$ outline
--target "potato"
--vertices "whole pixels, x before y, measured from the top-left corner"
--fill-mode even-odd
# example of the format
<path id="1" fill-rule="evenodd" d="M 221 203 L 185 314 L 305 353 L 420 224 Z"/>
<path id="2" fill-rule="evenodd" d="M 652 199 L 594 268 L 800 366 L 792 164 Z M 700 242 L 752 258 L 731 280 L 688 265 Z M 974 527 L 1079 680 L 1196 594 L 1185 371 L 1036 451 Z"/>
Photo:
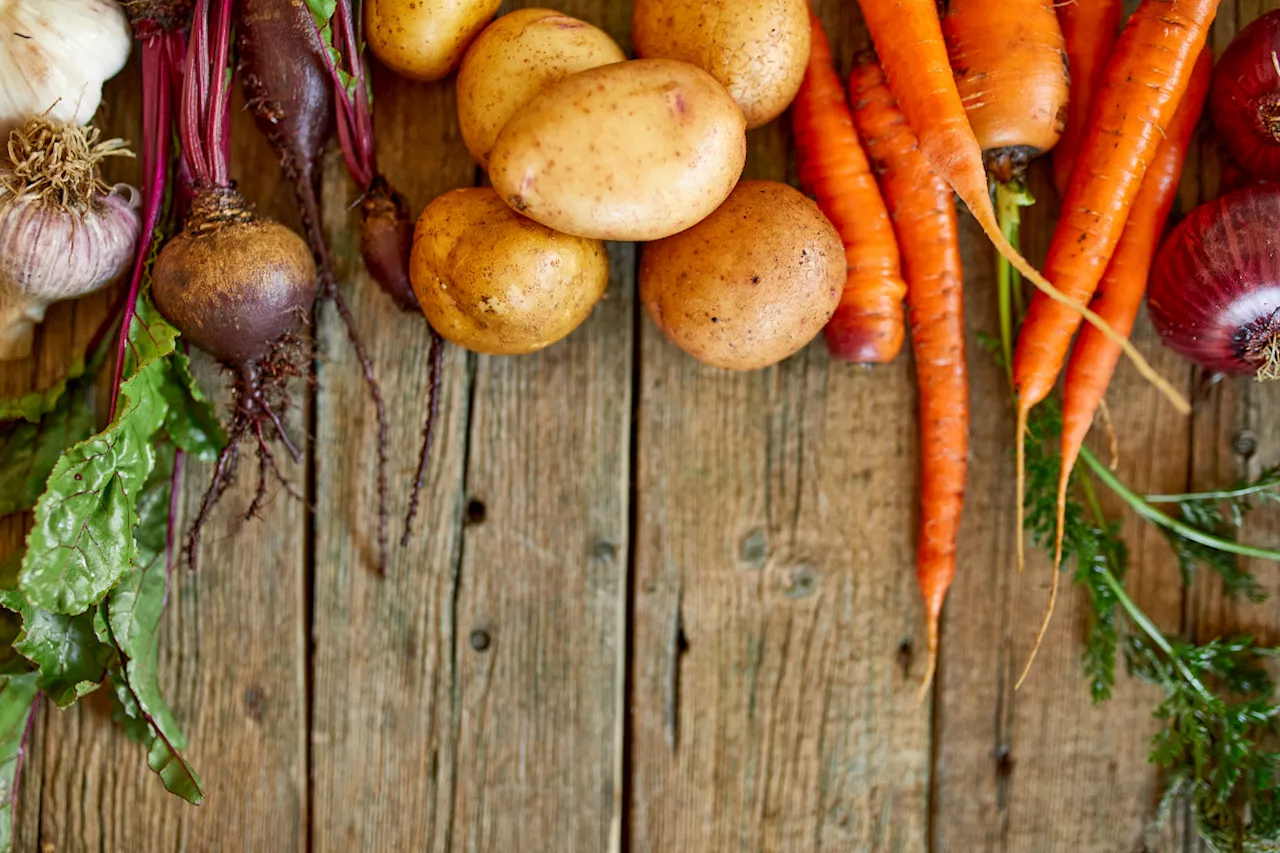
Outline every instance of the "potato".
<path id="1" fill-rule="evenodd" d="M 602 242 L 557 233 L 512 211 L 491 188 L 466 188 L 447 192 L 426 207 L 417 221 L 410 260 L 410 280 L 427 320 L 445 339 L 468 349 L 485 354 L 520 354 L 536 351 L 565 337 L 586 319 L 608 285 L 608 259 Z"/>
<path id="2" fill-rule="evenodd" d="M 365 0 L 364 33 L 370 49 L 382 63 L 402 76 L 424 81 L 438 80 L 456 68 L 466 48 L 498 11 L 502 0 Z"/>
<path id="3" fill-rule="evenodd" d="M 764 125 L 781 114 L 794 99 L 804 75 L 810 51 L 811 24 L 806 0 L 634 0 L 632 36 L 637 57 L 666 57 L 688 61 L 704 69 L 724 85 L 742 109 L 749 129 Z"/>
<path id="4" fill-rule="evenodd" d="M 797 352 L 819 334 L 838 306 L 846 277 L 845 252 L 837 231 L 812 201 L 798 191 L 778 182 L 749 180 L 741 182 L 721 207 L 699 224 L 679 234 L 644 246 L 639 285 L 641 299 L 653 321 L 672 343 L 706 364 L 734 370 L 751 370 L 771 365 Z"/>
<path id="5" fill-rule="evenodd" d="M 489 153 L 499 132 L 511 116 L 545 88 L 579 71 L 626 60 L 626 54 L 606 33 L 587 23 L 548 9 L 525 8 L 500 17 L 480 34 L 464 55 L 457 79 L 457 99 L 460 128 L 465 145 L 479 165 L 487 167 Z"/>
<path id="6" fill-rule="evenodd" d="M 653 240 L 676 233 L 704 219 L 726 198 L 740 176 L 746 158 L 743 115 L 724 88 L 707 73 L 687 63 L 664 59 L 627 61 L 583 71 L 549 87 L 513 115 L 500 132 L 490 155 L 489 178 L 503 199 L 521 213 L 553 229 L 578 236 L 625 241 Z"/>

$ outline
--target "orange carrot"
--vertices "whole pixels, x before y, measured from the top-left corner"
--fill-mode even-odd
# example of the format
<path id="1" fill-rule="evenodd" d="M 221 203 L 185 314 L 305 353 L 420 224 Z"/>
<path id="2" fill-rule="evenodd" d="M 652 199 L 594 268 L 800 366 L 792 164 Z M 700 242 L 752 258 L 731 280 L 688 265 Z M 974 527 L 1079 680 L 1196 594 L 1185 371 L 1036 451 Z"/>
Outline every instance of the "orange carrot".
<path id="1" fill-rule="evenodd" d="M 1051 0 L 950 0 L 942 24 L 958 91 L 991 178 L 1002 184 L 1021 177 L 1029 161 L 1056 146 L 1067 117 L 1068 79 L 1064 56 L 1065 44 Z"/>
<path id="2" fill-rule="evenodd" d="M 965 358 L 962 301 L 962 270 L 956 212 L 950 187 L 932 171 L 886 84 L 879 65 L 873 59 L 857 64 L 849 80 L 855 121 L 873 162 L 902 250 L 918 388 L 921 459 L 920 526 L 917 553 L 917 580 L 924 599 L 927 625 L 928 661 L 921 691 L 928 687 L 936 667 L 940 611 L 955 572 L 957 537 L 964 497 L 968 450 L 968 385 Z"/>
<path id="3" fill-rule="evenodd" d="M 1066 48 L 1071 85 L 1066 126 L 1052 156 L 1054 184 L 1060 197 L 1065 194 L 1081 142 L 1087 130 L 1094 96 L 1102 82 L 1103 73 L 1117 38 L 1124 0 L 1067 0 L 1056 7 Z"/>
<path id="4" fill-rule="evenodd" d="M 1207 97 L 1212 69 L 1212 51 L 1204 48 L 1196 62 L 1190 82 L 1142 182 L 1120 240 L 1094 296 L 1092 308 L 1125 335 L 1131 331 L 1144 296 L 1150 270 L 1166 222 L 1176 198 L 1184 160 Z M 1083 328 L 1077 338 L 1066 369 L 1062 417 L 1061 463 L 1057 494 L 1057 527 L 1053 576 L 1049 603 L 1027 665 L 1028 670 L 1039 648 L 1056 604 L 1062 555 L 1066 495 L 1072 469 L 1117 364 L 1120 351 L 1090 328 Z"/>
<path id="5" fill-rule="evenodd" d="M 1065 298 L 1079 302 L 1090 300 L 1118 242 L 1137 191 L 1190 80 L 1193 65 L 1203 46 L 1219 0 L 1143 0 L 1123 31 L 1108 65 L 1092 114 L 1091 127 L 1082 144 L 1047 257 L 1046 274 L 1061 286 Z M 1024 439 L 1030 410 L 1048 395 L 1056 381 L 1080 317 L 1057 301 L 1035 294 L 1017 341 L 1013 369 L 1017 403 L 1017 551 L 1019 568 L 1023 562 L 1022 516 L 1025 479 Z M 1116 333 L 1107 325 L 1108 339 Z"/>
<path id="6" fill-rule="evenodd" d="M 848 271 L 840 304 L 824 331 L 829 352 L 840 360 L 866 364 L 890 362 L 899 354 L 904 336 L 903 301 L 907 287 L 900 274 L 899 252 L 890 218 L 856 132 L 842 83 L 834 67 L 830 47 L 819 18 L 811 14 L 812 35 L 810 57 L 805 76 L 791 109 L 800 183 L 838 230 L 844 244 Z"/>
<path id="7" fill-rule="evenodd" d="M 934 0 L 859 0 L 865 21 L 879 55 L 888 84 L 919 141 L 920 149 L 934 170 L 959 195 L 996 248 L 1049 299 L 1061 304 L 1063 310 L 1082 316 L 1119 344 L 1142 374 L 1168 396 L 1181 411 L 1189 410 L 1184 397 L 1157 373 L 1127 340 L 1113 331 L 1082 302 L 1063 293 L 1029 264 L 1001 233 L 990 196 L 980 148 L 965 113 L 949 63 Z"/>

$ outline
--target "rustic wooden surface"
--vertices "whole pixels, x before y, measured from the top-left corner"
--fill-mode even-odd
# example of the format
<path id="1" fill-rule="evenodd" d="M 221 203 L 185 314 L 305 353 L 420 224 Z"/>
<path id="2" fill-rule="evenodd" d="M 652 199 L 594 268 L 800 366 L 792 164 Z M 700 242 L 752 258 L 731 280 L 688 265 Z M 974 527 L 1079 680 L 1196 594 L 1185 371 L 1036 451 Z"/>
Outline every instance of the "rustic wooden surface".
<path id="1" fill-rule="evenodd" d="M 18 851 L 523 851 L 530 853 L 804 851 L 1190 851 L 1198 849 L 1183 812 L 1156 819 L 1160 782 L 1145 753 L 1157 691 L 1123 677 L 1111 703 L 1090 705 L 1078 660 L 1086 601 L 1067 594 L 1032 677 L 1016 694 L 1012 687 L 1048 592 L 1049 565 L 1037 554 L 1021 577 L 1012 571 L 1012 428 L 1003 373 L 984 355 L 976 335 L 996 329 L 991 250 L 966 215 L 964 231 L 973 416 L 972 461 L 959 571 L 945 614 L 941 662 L 932 695 L 917 703 L 923 641 L 913 570 L 916 458 L 911 359 L 871 371 L 831 363 L 819 342 L 776 368 L 742 376 L 702 367 L 665 342 L 634 301 L 636 246 L 609 245 L 613 274 L 606 300 L 570 339 L 537 356 L 501 359 L 446 350 L 440 428 L 414 540 L 393 552 L 387 579 L 368 572 L 377 512 L 373 479 L 376 427 L 345 333 L 331 309 L 317 325 L 318 386 L 300 390 L 293 429 L 310 435 L 307 464 L 288 469 L 315 509 L 276 493 L 261 521 L 242 523 L 246 486 L 230 492 L 207 536 L 201 572 L 179 577 L 160 656 L 165 684 L 209 793 L 198 809 L 165 795 L 137 748 L 117 733 L 99 696 L 68 712 L 40 711 L 19 792 Z M 1202 390 L 1199 376 L 1159 345 L 1144 318 L 1134 336 L 1156 367 L 1198 397 L 1192 417 L 1179 418 L 1124 364 L 1109 392 L 1123 477 L 1141 492 L 1206 487 L 1280 461 L 1280 397 L 1243 380 Z M 398 533 L 427 405 L 426 325 L 377 294 L 355 257 L 350 182 L 335 149 L 325 173 L 326 221 L 352 306 L 375 356 L 389 407 L 393 528 Z M 483 180 L 459 141 L 451 83 L 411 84 L 376 69 L 381 167 L 418 209 L 441 191 Z M 1276 606 L 1228 604 L 1210 579 L 1184 594 L 1161 534 L 1124 513 L 1132 594 L 1163 628 L 1203 638 L 1239 628 L 1280 643 Z M 36 357 L 0 370 L 0 394 L 49 383 L 104 316 L 108 297 L 57 306 L 41 330 Z M 234 170 L 248 196 L 270 214 L 292 222 L 290 192 L 246 115 L 236 110 Z M 751 134 L 750 176 L 795 181 L 785 121 Z M 868 41 L 853 2 L 815 0 L 843 68 Z M 136 67 L 109 86 L 106 126 L 136 138 L 139 115 Z M 627 46 L 629 4 L 607 0 L 563 0 L 557 7 L 600 25 Z M 1218 186 L 1213 146 L 1206 142 L 1188 167 L 1180 205 L 1184 210 Z M 1211 42 L 1220 51 L 1239 27 L 1280 0 L 1224 0 Z M 1028 251 L 1042 253 L 1052 226 L 1052 191 L 1039 180 L 1040 206 L 1025 229 Z M 27 518 L 0 520 L 0 554 L 19 546 Z M 208 469 L 188 467 L 183 508 L 199 499 Z M 1276 542 L 1280 521 L 1250 522 L 1250 539 Z M 1266 589 L 1280 587 L 1276 566 L 1253 565 Z M 220 387 L 217 369 L 197 357 L 205 387 Z"/>

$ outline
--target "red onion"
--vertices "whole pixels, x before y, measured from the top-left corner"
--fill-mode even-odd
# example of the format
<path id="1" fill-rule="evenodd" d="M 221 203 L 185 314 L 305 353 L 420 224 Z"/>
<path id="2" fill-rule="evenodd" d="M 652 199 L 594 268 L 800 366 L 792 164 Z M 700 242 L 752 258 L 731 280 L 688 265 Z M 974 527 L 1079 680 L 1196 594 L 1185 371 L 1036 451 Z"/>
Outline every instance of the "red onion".
<path id="1" fill-rule="evenodd" d="M 1239 165 L 1255 176 L 1270 179 L 1280 179 L 1280 9 L 1262 16 L 1244 28 L 1231 43 L 1222 56 L 1215 70 L 1210 97 L 1212 117 L 1220 141 Z"/>
<path id="2" fill-rule="evenodd" d="M 1280 186 L 1272 184 L 1242 188 L 1196 208 L 1179 224 L 1159 252 L 1147 293 L 1149 315 L 1165 344 L 1207 370 L 1266 379 L 1280 378 L 1280 232 Z"/>

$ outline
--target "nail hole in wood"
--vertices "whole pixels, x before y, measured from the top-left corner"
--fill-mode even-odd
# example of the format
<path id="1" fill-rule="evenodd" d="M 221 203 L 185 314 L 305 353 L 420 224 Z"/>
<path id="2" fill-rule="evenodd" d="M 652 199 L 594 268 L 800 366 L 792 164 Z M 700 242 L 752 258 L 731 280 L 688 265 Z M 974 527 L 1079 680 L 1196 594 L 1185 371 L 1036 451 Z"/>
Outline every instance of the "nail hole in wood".
<path id="1" fill-rule="evenodd" d="M 469 643 L 473 650 L 477 652 L 484 652 L 491 646 L 491 638 L 489 633 L 482 629 L 475 629 L 470 632 L 469 639 Z"/>
<path id="2" fill-rule="evenodd" d="M 468 503 L 466 509 L 466 519 L 469 524 L 480 524 L 484 522 L 486 517 L 486 507 L 483 501 L 473 498 Z"/>
<path id="3" fill-rule="evenodd" d="M 1235 434 L 1232 441 L 1232 446 L 1235 453 L 1246 459 L 1250 458 L 1256 453 L 1258 445 L 1258 440 L 1257 436 L 1253 431 L 1246 429 L 1242 429 Z"/>
<path id="4" fill-rule="evenodd" d="M 996 764 L 996 774 L 1000 777 L 1007 777 L 1011 775 L 1013 771 L 1013 762 L 1010 749 L 1003 745 L 998 747 L 995 754 Z"/>
<path id="5" fill-rule="evenodd" d="M 896 653 L 899 665 L 903 671 L 904 677 L 908 675 L 914 660 L 914 647 L 911 639 L 902 639 L 898 645 Z"/>

